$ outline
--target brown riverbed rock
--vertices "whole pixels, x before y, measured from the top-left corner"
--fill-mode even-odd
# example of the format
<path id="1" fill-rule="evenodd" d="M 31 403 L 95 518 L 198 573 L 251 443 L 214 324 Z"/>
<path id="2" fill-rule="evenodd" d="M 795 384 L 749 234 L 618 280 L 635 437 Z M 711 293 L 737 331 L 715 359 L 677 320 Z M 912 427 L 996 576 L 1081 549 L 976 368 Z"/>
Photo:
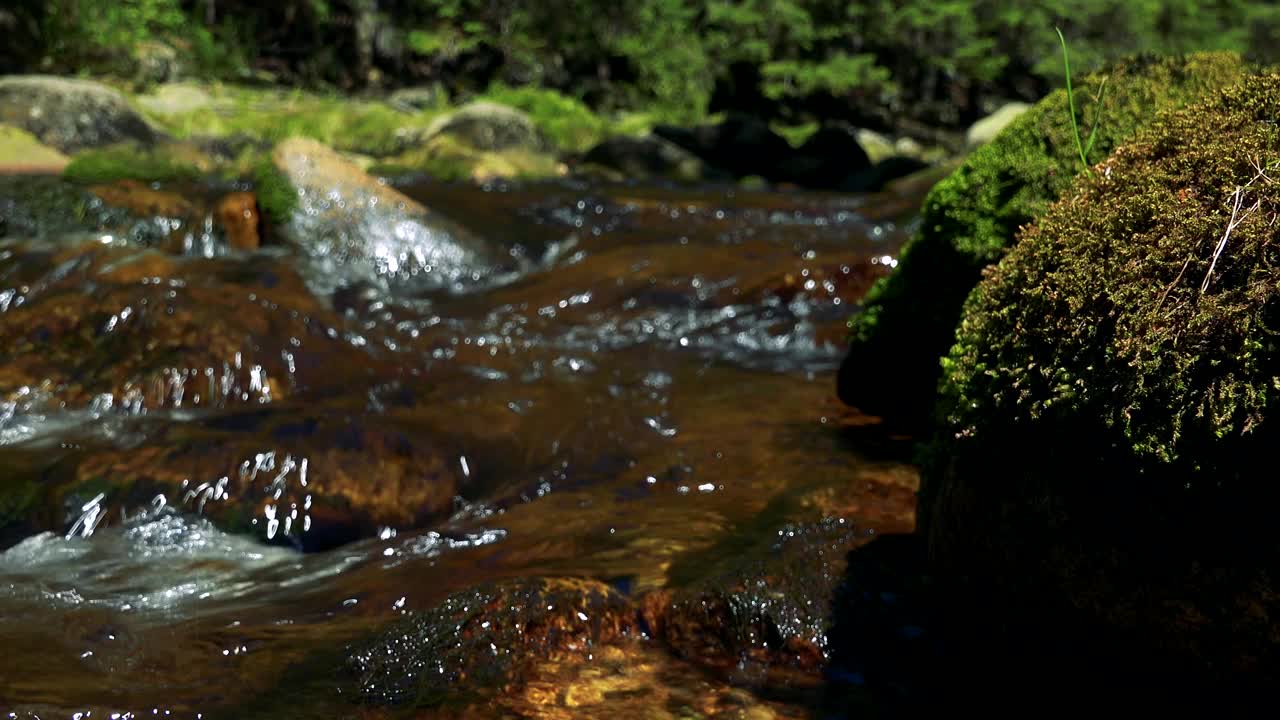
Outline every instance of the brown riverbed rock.
<path id="1" fill-rule="evenodd" d="M 636 631 L 634 609 L 624 596 L 610 586 L 597 581 L 571 578 L 541 578 L 501 582 L 457 593 L 427 611 L 408 616 L 353 653 L 348 663 L 363 701 L 374 705 L 391 704 L 424 707 L 478 700 L 493 693 L 510 692 L 521 687 L 537 663 L 588 657 L 607 645 L 624 639 Z"/>
<path id="2" fill-rule="evenodd" d="M 177 192 L 156 189 L 145 183 L 133 180 L 123 180 L 118 182 L 91 186 L 90 191 L 109 205 L 127 210 L 136 215 L 143 216 L 157 216 L 171 218 L 189 219 L 195 214 L 194 205 Z"/>
<path id="3" fill-rule="evenodd" d="M 681 658 L 728 676 L 736 683 L 761 688 L 817 689 L 827 652 L 826 630 L 832 597 L 843 573 L 845 553 L 870 537 L 843 520 L 830 520 L 818 523 L 790 525 L 727 538 L 704 558 L 700 554 L 681 561 L 671 570 L 678 587 L 644 596 L 641 611 L 651 632 Z M 693 575 L 697 578 L 680 587 L 681 575 Z M 734 543 L 736 552 L 725 556 L 725 545 Z"/>
<path id="4" fill-rule="evenodd" d="M 101 495 L 100 506 L 111 509 L 107 518 L 154 504 L 157 495 L 164 496 L 166 505 L 208 517 L 225 530 L 248 533 L 270 542 L 291 544 L 306 550 L 326 549 L 376 535 L 381 528 L 414 529 L 450 510 L 458 490 L 458 473 L 445 451 L 417 429 L 359 411 L 302 413 L 283 410 L 277 412 L 243 411 L 202 421 L 145 427 L 146 441 L 126 449 L 89 447 L 68 457 L 45 477 L 57 487 L 47 505 L 75 510 Z"/>
<path id="5" fill-rule="evenodd" d="M 233 192 L 218 200 L 215 216 L 226 234 L 228 244 L 235 249 L 243 251 L 257 250 L 261 242 L 260 233 L 260 220 L 256 196 L 249 192 Z"/>
<path id="6" fill-rule="evenodd" d="M 151 250 L 87 243 L 70 248 L 24 245 L 0 262 L 0 277 L 10 289 L 3 297 L 4 312 L 0 314 L 0 398 L 38 388 L 61 408 L 83 408 L 93 403 L 151 409 L 260 405 L 311 391 L 343 387 L 377 372 L 381 365 L 371 350 L 346 342 L 343 320 L 322 306 L 307 290 L 298 274 L 280 262 L 178 258 Z"/>

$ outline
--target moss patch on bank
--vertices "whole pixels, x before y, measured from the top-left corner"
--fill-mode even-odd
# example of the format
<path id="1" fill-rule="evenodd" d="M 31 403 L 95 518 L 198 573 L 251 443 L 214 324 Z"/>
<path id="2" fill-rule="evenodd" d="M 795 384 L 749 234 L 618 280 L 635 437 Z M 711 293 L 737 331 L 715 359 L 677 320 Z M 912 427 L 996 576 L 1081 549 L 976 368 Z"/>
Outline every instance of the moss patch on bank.
<path id="1" fill-rule="evenodd" d="M 926 200 L 920 228 L 903 249 L 897 271 L 876 284 L 868 294 L 862 312 L 851 320 L 851 348 L 840 373 L 839 392 L 844 402 L 912 427 L 930 423 L 939 373 L 939 359 L 951 345 L 963 301 L 981 277 L 982 269 L 999 259 L 1013 243 L 1019 228 L 1041 214 L 1082 169 L 1071 125 L 1067 94 L 1058 90 L 1024 114 L 990 144 L 978 149 L 959 170 L 935 187 Z M 1183 57 L 1131 59 L 1084 78 L 1076 84 L 1077 107 L 1082 111 L 1085 131 L 1097 124 L 1097 137 L 1090 160 L 1096 162 L 1155 120 L 1161 110 L 1175 109 L 1240 81 L 1253 71 L 1239 56 L 1227 53 L 1203 53 Z M 1106 90 L 1102 103 L 1095 102 L 1105 82 Z"/>
<path id="2" fill-rule="evenodd" d="M 100 149 L 84 151 L 74 156 L 63 171 L 63 176 L 72 181 L 92 184 L 126 180 L 153 182 L 191 181 L 198 179 L 205 171 L 194 163 L 172 154 L 169 149 L 163 146 L 151 149 L 144 149 L 131 145 L 121 145 Z"/>
<path id="3" fill-rule="evenodd" d="M 217 85 L 208 88 L 211 100 L 209 106 L 174 112 L 147 111 L 147 116 L 160 127 L 179 138 L 202 137 L 246 137 L 264 143 L 274 143 L 293 136 L 313 138 L 341 151 L 383 157 L 403 151 L 412 143 L 415 131 L 424 131 L 439 111 L 405 112 L 380 101 L 294 91 L 264 90 Z"/>
<path id="4" fill-rule="evenodd" d="M 529 180 L 545 179 L 559 175 L 562 168 L 553 155 L 518 149 L 493 152 L 478 150 L 451 136 L 443 134 L 433 138 L 422 146 L 370 166 L 369 172 L 376 175 L 393 176 L 423 173 L 439 181 L 484 181 L 497 178 Z"/>

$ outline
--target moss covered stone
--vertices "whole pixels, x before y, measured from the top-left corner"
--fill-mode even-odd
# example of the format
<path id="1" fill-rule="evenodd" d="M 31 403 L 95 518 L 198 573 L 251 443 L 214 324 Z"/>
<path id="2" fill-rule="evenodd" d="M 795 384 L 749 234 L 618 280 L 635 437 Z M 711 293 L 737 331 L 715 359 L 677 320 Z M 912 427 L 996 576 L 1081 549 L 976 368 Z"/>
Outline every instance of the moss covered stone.
<path id="1" fill-rule="evenodd" d="M 967 299 L 955 344 L 945 362 L 942 395 L 947 422 L 925 485 L 922 514 L 935 558 L 945 573 L 997 587 L 995 607 L 1020 606 L 1029 623 L 1078 628 L 1116 646 L 1186 672 L 1191 681 L 1208 679 L 1256 689 L 1280 681 L 1280 550 L 1271 515 L 1279 495 L 1273 472 L 1280 419 L 1280 75 L 1252 77 L 1185 111 L 1168 114 L 1077 183 L 1032 226 Z"/>
<path id="2" fill-rule="evenodd" d="M 1082 168 L 1072 131 L 1067 94 L 1058 90 L 1016 120 L 990 144 L 975 151 L 961 168 L 935 187 L 926 200 L 920 229 L 903 249 L 896 273 L 881 281 L 868 293 L 862 312 L 851 320 L 851 348 L 840 374 L 839 395 L 847 403 L 911 426 L 928 422 L 934 402 L 939 359 L 951 344 L 963 300 L 978 282 L 983 268 L 999 259 L 1014 240 L 1019 228 L 1041 214 Z M 1159 110 L 1179 107 L 1237 82 L 1251 71 L 1238 56 L 1222 52 L 1164 59 L 1144 58 L 1130 60 L 1086 77 L 1076 84 L 1077 106 L 1083 114 L 1084 133 L 1097 123 L 1097 136 L 1090 160 L 1100 159 L 1157 117 Z M 1101 104 L 1095 101 L 1105 83 Z"/>
<path id="3" fill-rule="evenodd" d="M 390 176 L 424 173 L 435 180 L 446 181 L 471 181 L 482 182 L 495 179 L 539 180 L 556 177 L 562 173 L 562 167 L 555 157 L 547 153 L 518 148 L 490 151 L 478 149 L 449 134 L 439 134 L 415 149 L 371 166 L 369 171 L 379 175 Z"/>

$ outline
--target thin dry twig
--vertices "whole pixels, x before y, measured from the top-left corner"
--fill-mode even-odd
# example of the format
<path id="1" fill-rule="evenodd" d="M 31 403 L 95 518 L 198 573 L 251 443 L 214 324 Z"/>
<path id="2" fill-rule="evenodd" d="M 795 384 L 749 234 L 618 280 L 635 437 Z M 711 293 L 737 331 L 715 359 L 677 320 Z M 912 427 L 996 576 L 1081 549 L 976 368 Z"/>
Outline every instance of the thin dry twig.
<path id="1" fill-rule="evenodd" d="M 1255 175 L 1249 182 L 1242 186 L 1238 186 L 1231 196 L 1232 214 L 1225 231 L 1216 247 L 1208 270 L 1200 288 L 1200 294 L 1204 294 L 1207 290 L 1217 263 L 1233 231 L 1251 214 L 1260 208 L 1262 202 L 1261 197 L 1241 214 L 1241 208 L 1246 190 L 1251 187 L 1260 179 L 1272 181 L 1258 160 L 1254 159 L 1253 164 L 1256 171 Z"/>

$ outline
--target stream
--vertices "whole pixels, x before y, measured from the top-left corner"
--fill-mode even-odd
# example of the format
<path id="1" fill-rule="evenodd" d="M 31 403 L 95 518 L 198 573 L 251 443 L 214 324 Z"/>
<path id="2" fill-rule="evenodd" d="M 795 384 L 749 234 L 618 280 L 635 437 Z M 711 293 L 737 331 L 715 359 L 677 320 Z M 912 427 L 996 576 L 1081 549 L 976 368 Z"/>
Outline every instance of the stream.
<path id="1" fill-rule="evenodd" d="M 150 218 L 151 235 L 56 232 L 0 243 L 0 622 L 0 718 L 272 717 L 809 718 L 821 688 L 831 596 L 849 550 L 879 534 L 911 531 L 917 478 L 900 439 L 836 400 L 833 385 L 848 316 L 912 230 L 922 191 L 857 196 L 563 183 L 525 186 L 413 184 L 400 189 L 476 231 L 529 269 L 461 291 L 404 295 L 345 283 L 339 267 L 323 278 L 277 249 L 238 255 L 218 246 L 205 223 L 208 190 L 184 189 L 189 216 Z"/>

